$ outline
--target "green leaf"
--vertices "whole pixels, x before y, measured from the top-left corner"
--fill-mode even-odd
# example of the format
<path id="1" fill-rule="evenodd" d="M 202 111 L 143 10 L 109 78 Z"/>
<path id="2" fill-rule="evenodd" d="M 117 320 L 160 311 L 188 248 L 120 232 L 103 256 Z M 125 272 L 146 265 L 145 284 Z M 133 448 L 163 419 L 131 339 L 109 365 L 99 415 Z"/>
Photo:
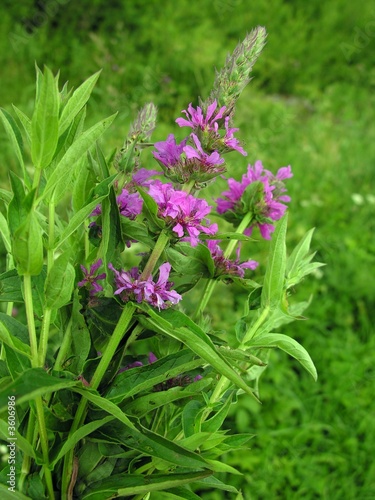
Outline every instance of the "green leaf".
<path id="1" fill-rule="evenodd" d="M 201 488 L 216 489 L 222 490 L 234 493 L 238 493 L 238 491 L 234 486 L 226 484 L 221 481 L 215 477 L 211 476 L 200 480 L 193 483 L 194 488 L 201 489 Z"/>
<path id="2" fill-rule="evenodd" d="M 25 495 L 18 491 L 17 490 L 13 491 L 9 491 L 9 485 L 7 485 L 0 483 L 0 495 L 2 500 L 30 500 L 30 497 Z"/>
<path id="3" fill-rule="evenodd" d="M 152 248 L 155 242 L 150 236 L 147 229 L 146 225 L 129 219 L 125 217 L 121 217 L 120 221 L 121 225 L 121 231 L 125 240 L 134 240 L 143 243 L 149 247 Z"/>
<path id="4" fill-rule="evenodd" d="M 44 168 L 48 166 L 52 160 L 56 150 L 58 139 L 58 124 L 59 102 L 59 96 L 57 82 L 51 71 L 46 66 L 39 92 L 39 97 L 37 100 L 31 123 L 31 154 L 32 160 L 36 168 Z"/>
<path id="5" fill-rule="evenodd" d="M 18 448 L 24 452 L 24 454 L 38 460 L 41 458 L 37 453 L 31 443 L 25 439 L 17 430 L 14 437 L 18 440 L 16 443 Z M 8 425 L 6 421 L 1 419 L 0 422 L 0 435 L 1 439 L 6 440 L 9 438 L 9 434 Z"/>
<path id="6" fill-rule="evenodd" d="M 151 412 L 160 407 L 162 407 L 172 402 L 194 397 L 201 392 L 203 388 L 211 384 L 211 380 L 207 378 L 189 384 L 187 387 L 174 387 L 167 390 L 156 393 L 152 393 L 142 396 L 138 396 L 132 401 L 124 403 L 127 413 L 127 414 L 140 418 L 144 417 L 147 413 Z"/>
<path id="7" fill-rule="evenodd" d="M 200 430 L 199 427 L 200 422 L 199 417 L 202 412 L 204 408 L 203 403 L 197 400 L 192 400 L 187 403 L 184 407 L 182 413 L 182 426 L 185 438 L 191 436 L 195 434 Z"/>
<path id="8" fill-rule="evenodd" d="M 17 175 L 10 171 L 10 179 L 12 190 L 13 195 L 8 207 L 8 222 L 10 234 L 13 235 L 23 222 L 30 210 L 29 204 L 25 205 L 26 194 L 23 183 Z"/>
<path id="9" fill-rule="evenodd" d="M 216 233 L 212 236 L 204 234 L 201 234 L 200 237 L 201 238 L 205 240 L 207 239 L 224 240 L 231 240 L 244 241 L 248 242 L 250 241 L 254 242 L 256 240 L 253 238 L 245 235 L 241 233 L 230 232 L 227 232 L 223 233 Z"/>
<path id="10" fill-rule="evenodd" d="M 30 181 L 29 176 L 26 170 L 23 158 L 23 142 L 21 133 L 16 123 L 11 115 L 4 109 L 0 108 L 0 116 L 2 119 L 5 129 L 13 147 L 13 149 L 20 164 L 22 170 L 24 181 L 30 187 Z"/>
<path id="11" fill-rule="evenodd" d="M 165 221 L 158 217 L 158 206 L 155 200 L 146 192 L 140 187 L 138 187 L 138 191 L 143 199 L 143 213 L 146 217 L 152 231 L 157 231 L 165 228 Z"/>
<path id="12" fill-rule="evenodd" d="M 43 242 L 42 231 L 35 213 L 32 211 L 27 216 L 22 225 L 15 231 L 13 239 L 12 252 L 17 269 L 20 275 L 28 274 L 32 276 L 37 275 L 41 272 L 43 265 Z"/>
<path id="13" fill-rule="evenodd" d="M 220 429 L 230 409 L 232 401 L 232 396 L 227 398 L 227 399 L 216 412 L 214 416 L 207 420 L 203 422 L 201 428 L 203 432 L 209 432 L 214 433 Z"/>
<path id="14" fill-rule="evenodd" d="M 14 318 L 3 313 L 0 313 L 0 340 L 10 347 L 15 351 L 21 354 L 30 358 L 30 347 L 28 344 L 28 330 L 25 325 L 21 323 Z"/>
<path id="15" fill-rule="evenodd" d="M 119 474 L 92 484 L 83 492 L 82 500 L 102 500 L 105 498 L 111 498 L 117 496 L 130 496 L 147 494 L 148 492 L 169 490 L 168 489 L 202 479 L 212 473 L 209 471 L 199 471 L 188 473 L 178 473 L 142 475 L 138 474 Z"/>
<path id="16" fill-rule="evenodd" d="M 16 398 L 16 404 L 18 405 L 31 400 L 39 396 L 44 396 L 48 393 L 71 387 L 77 384 L 79 382 L 72 380 L 49 375 L 43 368 L 32 368 L 25 371 L 25 372 L 10 384 L 0 390 L 0 413 L 6 410 L 9 395 L 14 395 Z"/>
<path id="17" fill-rule="evenodd" d="M 50 309 L 57 309 L 62 307 L 70 301 L 74 286 L 75 274 L 74 268 L 70 262 L 70 252 L 64 252 L 55 260 L 51 269 L 47 276 L 45 287 L 46 307 Z"/>
<path id="18" fill-rule="evenodd" d="M 244 381 L 241 376 L 237 373 L 219 352 L 208 336 L 202 329 L 183 313 L 172 309 L 168 309 L 158 312 L 147 306 L 142 306 L 147 310 L 149 317 L 139 316 L 139 321 L 144 325 L 155 331 L 171 337 L 183 342 L 186 346 L 212 366 L 216 371 L 227 378 L 238 387 L 257 399 L 252 390 Z"/>
<path id="19" fill-rule="evenodd" d="M 100 75 L 101 70 L 96 73 L 90 77 L 75 90 L 73 94 L 67 102 L 62 110 L 59 122 L 59 136 L 68 128 L 75 117 L 80 111 L 87 102 L 96 83 Z"/>
<path id="20" fill-rule="evenodd" d="M 12 105 L 14 110 L 16 113 L 25 131 L 28 142 L 29 144 L 31 141 L 31 134 L 32 132 L 31 121 L 29 117 L 14 105 Z"/>
<path id="21" fill-rule="evenodd" d="M 287 261 L 286 270 L 287 288 L 294 286 L 302 280 L 304 276 L 308 275 L 316 269 L 325 265 L 325 264 L 317 262 L 311 262 L 315 255 L 315 253 L 309 254 L 311 241 L 314 229 L 310 229 L 305 235 L 292 252 Z"/>
<path id="22" fill-rule="evenodd" d="M 94 404 L 114 416 L 118 421 L 98 431 L 99 435 L 109 436 L 113 442 L 121 443 L 130 448 L 135 449 L 151 456 L 165 460 L 173 464 L 191 468 L 198 468 L 206 467 L 206 462 L 203 458 L 171 441 L 142 427 L 139 431 L 118 406 L 107 399 L 93 393 L 92 391 L 76 388 L 72 389 L 77 392 Z"/>
<path id="23" fill-rule="evenodd" d="M 160 359 L 151 364 L 125 371 L 117 375 L 113 383 L 106 396 L 110 400 L 118 404 L 126 398 L 133 396 L 142 391 L 153 388 L 156 385 L 164 382 L 183 373 L 193 370 L 202 365 L 201 359 L 194 359 L 190 350 L 185 349 L 178 352 L 171 354 Z"/>
<path id="24" fill-rule="evenodd" d="M 74 215 L 70 220 L 68 225 L 61 234 L 58 239 L 56 243 L 55 248 L 59 248 L 80 226 L 89 216 L 91 213 L 101 201 L 107 197 L 109 192 L 110 184 L 113 180 L 112 176 L 110 179 L 106 179 L 99 184 L 105 190 L 103 194 L 84 206 L 78 211 Z"/>
<path id="25" fill-rule="evenodd" d="M 212 278 L 215 272 L 215 265 L 211 254 L 207 246 L 199 243 L 195 248 L 186 243 L 180 243 L 165 250 L 168 260 L 176 272 L 183 275 L 193 275 L 200 274 L 205 277 Z"/>
<path id="26" fill-rule="evenodd" d="M 77 163 L 93 145 L 96 141 L 112 123 L 116 115 L 115 114 L 99 122 L 83 133 L 72 145 L 67 151 L 55 168 L 48 180 L 45 188 L 42 197 L 50 200 L 55 192 L 55 202 L 57 203 L 66 193 L 66 189 L 72 179 L 73 173 Z"/>
<path id="27" fill-rule="evenodd" d="M 56 455 L 50 459 L 50 465 L 51 471 L 59 460 L 65 456 L 69 450 L 73 448 L 78 442 L 102 426 L 114 419 L 114 416 L 108 416 L 102 419 L 94 421 L 82 426 L 78 429 L 65 440 Z"/>
<path id="28" fill-rule="evenodd" d="M 277 224 L 274 234 L 271 241 L 270 250 L 264 281 L 261 298 L 261 304 L 263 308 L 269 307 L 271 309 L 276 308 L 282 301 L 284 293 L 284 287 L 286 263 L 286 247 L 285 243 L 287 224 L 287 215 L 285 215 Z"/>
<path id="29" fill-rule="evenodd" d="M 297 341 L 287 335 L 275 333 L 267 333 L 259 336 L 253 339 L 250 344 L 251 347 L 277 347 L 284 351 L 297 360 L 311 375 L 316 382 L 317 379 L 317 372 L 314 364 L 310 356 L 304 347 L 300 345 Z"/>
<path id="30" fill-rule="evenodd" d="M 7 221 L 2 213 L 0 211 L 0 234 L 4 243 L 5 248 L 8 254 L 11 252 L 11 244 L 10 233 Z"/>

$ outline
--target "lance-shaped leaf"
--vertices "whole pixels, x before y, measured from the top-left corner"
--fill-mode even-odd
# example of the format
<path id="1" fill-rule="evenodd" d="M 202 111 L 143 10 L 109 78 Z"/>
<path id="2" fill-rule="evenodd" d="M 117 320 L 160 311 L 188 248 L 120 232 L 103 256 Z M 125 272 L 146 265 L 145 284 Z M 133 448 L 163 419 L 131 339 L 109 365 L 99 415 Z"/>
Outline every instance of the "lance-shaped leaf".
<path id="1" fill-rule="evenodd" d="M 252 390 L 232 367 L 216 348 L 209 337 L 200 327 L 184 314 L 176 310 L 169 309 L 158 312 L 149 307 L 145 307 L 149 316 L 139 316 L 139 321 L 145 326 L 157 332 L 174 338 L 182 342 L 190 349 L 204 360 L 218 372 L 247 393 L 257 399 Z"/>
<path id="2" fill-rule="evenodd" d="M 263 308 L 267 307 L 274 310 L 281 302 L 284 292 L 284 287 L 286 263 L 286 248 L 285 241 L 287 225 L 287 215 L 285 215 L 277 224 L 275 231 L 272 238 L 268 260 L 261 297 L 261 303 Z"/>
<path id="3" fill-rule="evenodd" d="M 13 238 L 12 252 L 18 271 L 20 275 L 28 274 L 32 276 L 40 274 L 43 266 L 43 234 L 42 229 L 34 212 L 30 211 L 23 223 L 15 232 Z"/>
<path id="4" fill-rule="evenodd" d="M 156 385 L 181 374 L 192 370 L 202 365 L 202 359 L 195 359 L 190 350 L 186 349 L 169 355 L 158 360 L 151 364 L 125 371 L 117 375 L 111 387 L 106 396 L 107 398 L 116 403 L 120 403 L 124 398 L 128 398 L 144 390 L 151 389 Z"/>
<path id="5" fill-rule="evenodd" d="M 65 378 L 61 378 L 50 375 L 43 368 L 32 368 L 27 370 L 9 385 L 0 389 L 0 413 L 6 410 L 9 396 L 14 395 L 16 399 L 16 404 L 18 405 L 26 401 L 29 401 L 39 396 L 44 396 L 48 393 L 71 387 L 78 384 L 79 382 Z"/>
<path id="6" fill-rule="evenodd" d="M 23 142 L 21 133 L 16 123 L 11 115 L 4 109 L 0 109 L 0 116 L 2 120 L 7 134 L 12 144 L 13 149 L 20 164 L 23 175 L 24 181 L 30 188 L 30 180 L 26 170 L 23 158 Z"/>
<path id="7" fill-rule="evenodd" d="M 30 358 L 30 349 L 28 337 L 28 331 L 27 327 L 18 321 L 14 318 L 3 313 L 0 313 L 0 340 L 10 347 L 15 351 L 25 356 Z"/>
<path id="8" fill-rule="evenodd" d="M 11 242 L 9 228 L 6 220 L 3 214 L 0 211 L 0 234 L 2 238 L 7 253 L 11 253 Z"/>
<path id="9" fill-rule="evenodd" d="M 135 449 L 147 455 L 162 459 L 179 466 L 193 468 L 210 468 L 202 457 L 163 437 L 142 427 L 139 431 L 117 405 L 107 399 L 96 394 L 91 391 L 75 388 L 74 390 L 103 410 L 116 417 L 117 421 L 101 429 L 97 434 L 112 442 L 122 444 L 129 448 Z"/>
<path id="10" fill-rule="evenodd" d="M 83 494 L 82 500 L 101 500 L 105 498 L 124 497 L 136 495 L 141 495 L 156 491 L 163 491 L 202 479 L 210 475 L 211 471 L 197 471 L 199 472 L 186 473 L 141 475 L 139 474 L 119 474 L 103 480 L 92 483 L 89 487 Z"/>
<path id="11" fill-rule="evenodd" d="M 250 342 L 250 347 L 277 347 L 284 351 L 297 360 L 311 375 L 317 381 L 317 372 L 314 364 L 310 356 L 304 347 L 300 345 L 297 341 L 287 335 L 275 333 L 269 333 L 258 336 Z"/>
<path id="12" fill-rule="evenodd" d="M 74 286 L 75 275 L 75 271 L 71 263 L 69 262 L 70 258 L 69 252 L 64 252 L 55 260 L 51 269 L 47 276 L 45 287 L 46 307 L 52 309 L 57 309 L 62 307 L 70 301 Z"/>
<path id="13" fill-rule="evenodd" d="M 59 201 L 66 193 L 66 189 L 72 179 L 73 173 L 77 163 L 93 145 L 96 141 L 112 123 L 116 115 L 116 113 L 96 124 L 86 131 L 72 144 L 58 164 L 57 164 L 48 180 L 42 196 L 48 200 L 52 198 L 53 193 L 55 193 L 55 202 Z"/>
<path id="14" fill-rule="evenodd" d="M 73 94 L 67 102 L 62 110 L 59 122 L 59 136 L 68 128 L 75 117 L 87 102 L 96 83 L 99 77 L 101 70 L 96 73 L 90 77 L 75 90 Z"/>
<path id="15" fill-rule="evenodd" d="M 59 102 L 59 96 L 57 82 L 51 71 L 46 67 L 39 90 L 39 94 L 31 123 L 31 154 L 34 165 L 38 168 L 44 168 L 49 165 L 55 153 L 58 140 L 58 124 Z"/>

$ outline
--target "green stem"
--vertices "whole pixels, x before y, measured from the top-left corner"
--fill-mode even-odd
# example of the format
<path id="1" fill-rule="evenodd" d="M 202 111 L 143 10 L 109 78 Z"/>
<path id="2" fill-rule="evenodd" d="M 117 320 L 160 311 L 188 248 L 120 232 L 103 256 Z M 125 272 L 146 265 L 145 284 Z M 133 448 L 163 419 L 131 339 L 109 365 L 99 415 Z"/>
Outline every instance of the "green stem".
<path id="1" fill-rule="evenodd" d="M 33 305 L 32 292 L 31 275 L 25 273 L 24 278 L 24 286 L 25 304 L 27 320 L 30 342 L 31 359 L 31 363 L 32 367 L 36 367 L 40 366 L 39 362 L 36 331 L 35 326 Z"/>
<path id="2" fill-rule="evenodd" d="M 47 351 L 49 335 L 49 331 L 52 311 L 50 308 L 45 308 L 43 316 L 39 345 L 39 365 L 44 367 Z"/>
<path id="3" fill-rule="evenodd" d="M 55 205 L 53 197 L 49 204 L 48 209 L 49 226 L 48 229 L 48 240 L 47 263 L 48 274 L 53 266 L 54 258 L 55 236 Z"/>
<path id="4" fill-rule="evenodd" d="M 39 432 L 43 458 L 44 463 L 43 466 L 44 475 L 48 493 L 48 498 L 51 500 L 55 500 L 51 470 L 50 470 L 49 466 L 49 458 L 48 439 L 45 422 L 44 415 L 44 411 L 42 398 L 40 396 L 35 399 L 38 420 Z"/>
<path id="5" fill-rule="evenodd" d="M 97 389 L 122 339 L 128 328 L 133 316 L 135 309 L 134 303 L 128 302 L 123 310 L 120 318 L 97 367 L 91 380 L 90 385 L 92 389 Z M 72 497 L 69 491 L 70 480 L 73 472 L 74 448 L 65 455 L 62 482 L 62 498 L 68 500 Z M 87 400 L 83 397 L 78 406 L 70 432 L 70 437 L 82 424 L 86 414 L 87 404 Z"/>
<path id="6" fill-rule="evenodd" d="M 62 370 L 63 364 L 64 361 L 69 348 L 71 344 L 71 337 L 72 325 L 73 321 L 71 316 L 68 324 L 64 334 L 60 348 L 55 362 L 54 368 L 57 372 L 58 371 Z"/>
<path id="7" fill-rule="evenodd" d="M 146 265 L 140 277 L 140 280 L 144 280 L 148 279 L 151 275 L 157 262 L 169 241 L 169 235 L 163 230 L 160 234 Z"/>
<path id="8" fill-rule="evenodd" d="M 23 492 L 23 484 L 30 472 L 31 460 L 31 456 L 24 454 L 21 468 L 21 472 L 18 484 L 18 488 L 20 492 Z M 35 444 L 34 440 L 35 426 L 36 421 L 34 413 L 30 407 L 26 435 L 26 440 L 33 445 Z"/>
<path id="9" fill-rule="evenodd" d="M 243 349 L 245 348 L 247 343 L 251 340 L 257 331 L 264 322 L 266 319 L 270 311 L 270 307 L 266 306 L 263 310 L 255 323 L 251 326 L 249 328 L 246 332 L 242 342 L 240 346 L 239 345 L 239 349 Z"/>
<path id="10" fill-rule="evenodd" d="M 206 307 L 211 296 L 217 284 L 217 280 L 209 279 L 211 280 L 207 280 L 203 293 L 202 299 L 199 304 L 196 312 L 194 317 L 198 318 L 203 312 Z M 242 234 L 249 225 L 250 225 L 252 217 L 252 213 L 247 213 L 241 222 L 236 231 L 236 233 Z M 229 259 L 238 242 L 237 240 L 233 239 L 229 243 L 224 253 L 224 258 Z"/>
<path id="11" fill-rule="evenodd" d="M 36 189 L 35 195 L 35 199 L 37 198 L 40 182 L 42 175 L 42 169 L 38 168 L 36 168 L 34 174 L 32 189 Z"/>
<path id="12" fill-rule="evenodd" d="M 31 364 L 33 368 L 40 367 L 38 353 L 36 331 L 35 326 L 32 293 L 31 275 L 25 273 L 24 278 L 24 288 L 25 304 L 30 341 L 31 359 Z M 54 500 L 54 495 L 51 471 L 50 472 L 49 465 L 48 440 L 44 416 L 44 411 L 42 398 L 40 397 L 35 398 L 37 417 L 44 464 L 43 465 L 45 480 L 50 499 Z"/>

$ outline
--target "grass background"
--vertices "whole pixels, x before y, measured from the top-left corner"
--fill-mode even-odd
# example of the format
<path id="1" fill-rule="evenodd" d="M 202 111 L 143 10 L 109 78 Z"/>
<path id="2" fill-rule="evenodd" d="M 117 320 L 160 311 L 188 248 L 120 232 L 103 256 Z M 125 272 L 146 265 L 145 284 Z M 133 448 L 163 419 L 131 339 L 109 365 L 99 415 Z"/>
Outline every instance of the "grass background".
<path id="1" fill-rule="evenodd" d="M 104 69 L 89 105 L 88 118 L 93 122 L 116 111 L 120 112 L 104 144 L 107 153 L 120 146 L 138 107 L 151 100 L 159 107 L 159 124 L 153 139 L 162 141 L 169 132 L 181 133 L 173 122 L 190 101 L 197 105 L 197 96 L 207 97 L 213 82 L 215 68 L 221 68 L 226 56 L 253 26 L 264 25 L 269 33 L 267 45 L 254 69 L 253 80 L 238 101 L 235 123 L 246 146 L 250 164 L 259 159 L 271 170 L 291 163 L 295 177 L 288 183 L 291 196 L 288 243 L 291 248 L 308 229 L 316 227 L 313 244 L 318 260 L 328 264 L 314 277 L 309 277 L 296 292 L 296 298 L 305 299 L 314 296 L 305 321 L 294 323 L 284 330 L 307 347 L 318 368 L 319 380 L 315 384 L 299 366 L 281 353 L 273 353 L 260 386 L 262 407 L 243 397 L 235 408 L 227 425 L 235 431 L 256 433 L 251 450 L 226 456 L 226 462 L 243 470 L 244 476 L 231 476 L 230 481 L 241 489 L 245 499 L 375 499 L 374 427 L 375 341 L 373 322 L 375 305 L 374 173 L 375 165 L 374 93 L 375 79 L 375 8 L 370 0 L 359 3 L 345 1 L 257 0 L 143 1 L 66 0 L 20 1 L 3 0 L 0 7 L 0 105 L 10 111 L 12 102 L 31 115 L 35 80 L 34 61 L 61 73 L 61 82 L 68 81 L 75 86 L 100 68 Z M 240 290 L 226 288 L 217 292 L 213 322 L 222 328 L 244 300 Z M 6 184 L 8 168 L 17 168 L 4 131 L 0 128 L 0 178 Z M 229 175 L 239 178 L 246 168 L 247 161 L 234 155 Z M 225 498 L 223 492 L 200 492 L 202 499 L 213 500 Z M 224 188 L 219 180 L 211 189 L 212 197 Z M 256 247 L 248 250 L 253 258 L 263 252 Z"/>

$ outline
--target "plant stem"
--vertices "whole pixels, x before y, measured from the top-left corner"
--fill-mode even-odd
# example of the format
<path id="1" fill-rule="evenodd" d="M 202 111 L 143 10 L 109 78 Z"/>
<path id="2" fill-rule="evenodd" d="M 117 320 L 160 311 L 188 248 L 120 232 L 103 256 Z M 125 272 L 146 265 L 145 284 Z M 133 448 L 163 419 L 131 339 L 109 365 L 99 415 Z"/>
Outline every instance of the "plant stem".
<path id="1" fill-rule="evenodd" d="M 25 273 L 24 278 L 24 288 L 25 304 L 30 341 L 31 359 L 31 364 L 34 369 L 40 366 L 39 361 L 34 315 L 31 280 L 31 275 Z M 43 457 L 44 462 L 43 467 L 47 489 L 51 500 L 54 500 L 54 495 L 51 471 L 49 470 L 48 438 L 45 424 L 43 403 L 42 399 L 39 395 L 35 400 L 39 431 Z"/>
<path id="2" fill-rule="evenodd" d="M 31 457 L 25 454 L 24 455 L 21 468 L 21 473 L 19 479 L 18 488 L 21 493 L 23 490 L 23 484 L 30 471 Z M 26 440 L 33 445 L 35 444 L 34 440 L 35 426 L 36 421 L 34 412 L 30 408 L 28 421 L 26 435 Z"/>
<path id="3" fill-rule="evenodd" d="M 47 351 L 49 335 L 49 330 L 52 310 L 46 307 L 44 311 L 42 324 L 39 345 L 39 365 L 44 366 Z"/>
<path id="4" fill-rule="evenodd" d="M 203 297 L 199 304 L 198 308 L 196 312 L 195 317 L 199 317 L 203 312 L 206 307 L 211 296 L 218 281 L 210 278 L 207 282 L 203 292 Z M 245 216 L 238 227 L 236 233 L 242 234 L 249 225 L 252 219 L 252 215 L 249 211 Z M 238 242 L 237 240 L 231 240 L 228 245 L 224 253 L 224 258 L 229 259 Z"/>
<path id="5" fill-rule="evenodd" d="M 71 316 L 63 337 L 61 345 L 55 362 L 54 368 L 57 372 L 58 371 L 62 370 L 64 360 L 71 343 L 71 337 L 72 325 L 73 321 Z"/>
<path id="6" fill-rule="evenodd" d="M 157 262 L 169 241 L 169 235 L 163 230 L 162 230 L 156 242 L 152 252 L 144 269 L 140 277 L 140 280 L 145 280 L 150 277 Z"/>
<path id="7" fill-rule="evenodd" d="M 270 311 L 270 307 L 266 306 L 261 313 L 255 323 L 251 326 L 249 328 L 246 332 L 242 342 L 240 346 L 239 345 L 239 349 L 241 349 L 245 348 L 247 343 L 251 340 L 257 331 L 264 322 L 266 319 Z"/>
<path id="8" fill-rule="evenodd" d="M 25 273 L 24 278 L 24 286 L 25 304 L 27 319 L 28 328 L 30 341 L 31 361 L 32 367 L 36 367 L 40 366 L 39 362 L 36 331 L 35 326 L 33 305 L 32 292 L 31 275 Z"/>
<path id="9" fill-rule="evenodd" d="M 136 308 L 132 302 L 128 302 L 123 309 L 121 316 L 111 337 L 91 380 L 90 385 L 92 389 L 97 389 L 122 339 L 128 328 Z M 62 498 L 68 500 L 72 498 L 69 492 L 70 479 L 73 471 L 74 451 L 74 447 L 65 455 L 63 472 L 62 487 Z M 77 429 L 82 425 L 86 414 L 87 404 L 87 400 L 83 397 L 78 406 L 69 436 L 72 436 Z"/>

